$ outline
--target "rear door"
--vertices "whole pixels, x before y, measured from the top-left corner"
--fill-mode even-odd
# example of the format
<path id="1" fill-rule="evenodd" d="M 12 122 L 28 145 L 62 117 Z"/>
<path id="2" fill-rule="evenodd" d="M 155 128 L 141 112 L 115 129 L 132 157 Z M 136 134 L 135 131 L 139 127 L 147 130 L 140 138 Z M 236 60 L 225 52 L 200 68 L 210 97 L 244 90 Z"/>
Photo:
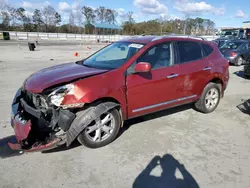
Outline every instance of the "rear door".
<path id="1" fill-rule="evenodd" d="M 183 81 L 182 85 L 181 86 L 182 93 L 182 97 L 188 97 L 194 99 L 200 98 L 199 97 L 201 93 L 202 93 L 203 89 L 208 82 L 211 76 L 212 63 L 210 59 L 210 56 L 213 50 L 210 46 L 207 46 L 208 50 L 207 48 L 208 53 L 206 53 L 204 49 L 203 51 L 202 45 L 198 42 L 190 41 L 177 41 L 176 46 L 178 50 L 179 55 L 179 61 L 178 61 L 180 69 L 179 75 Z"/>

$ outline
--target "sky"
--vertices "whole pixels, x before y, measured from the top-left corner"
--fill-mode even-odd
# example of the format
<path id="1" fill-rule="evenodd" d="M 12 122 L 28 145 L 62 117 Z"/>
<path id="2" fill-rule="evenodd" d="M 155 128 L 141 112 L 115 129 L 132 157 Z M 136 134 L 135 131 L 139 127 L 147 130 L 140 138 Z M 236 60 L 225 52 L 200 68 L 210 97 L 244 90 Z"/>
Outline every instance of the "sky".
<path id="1" fill-rule="evenodd" d="M 137 22 L 144 21 L 160 17 L 165 19 L 178 18 L 182 19 L 188 17 L 201 17 L 206 19 L 210 19 L 216 23 L 216 27 L 238 27 L 242 26 L 242 22 L 250 20 L 250 0 L 72 0 L 74 1 L 66 0 L 47 0 L 43 2 L 36 0 L 27 0 L 23 1 L 17 0 L 0 0 L 0 3 L 4 1 L 16 7 L 22 7 L 31 14 L 35 8 L 41 8 L 46 5 L 52 5 L 62 16 L 64 22 L 67 22 L 70 12 L 76 12 L 77 9 L 83 6 L 89 6 L 93 8 L 96 8 L 100 6 L 104 6 L 116 10 L 118 13 L 118 23 L 120 23 L 125 19 L 125 15 L 128 11 L 132 11 L 134 13 L 134 17 Z"/>

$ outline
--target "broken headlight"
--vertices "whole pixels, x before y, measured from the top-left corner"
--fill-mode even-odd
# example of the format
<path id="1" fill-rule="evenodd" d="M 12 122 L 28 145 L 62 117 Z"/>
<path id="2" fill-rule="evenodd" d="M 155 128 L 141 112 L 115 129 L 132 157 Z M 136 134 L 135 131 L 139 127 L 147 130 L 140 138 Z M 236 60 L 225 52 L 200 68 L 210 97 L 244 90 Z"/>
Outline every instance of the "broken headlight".
<path id="1" fill-rule="evenodd" d="M 73 84 L 68 84 L 63 86 L 62 86 L 56 89 L 51 93 L 49 94 L 48 98 L 50 102 L 56 106 L 61 106 L 62 101 L 63 103 L 64 97 L 64 96 L 68 94 L 73 90 L 74 86 Z"/>

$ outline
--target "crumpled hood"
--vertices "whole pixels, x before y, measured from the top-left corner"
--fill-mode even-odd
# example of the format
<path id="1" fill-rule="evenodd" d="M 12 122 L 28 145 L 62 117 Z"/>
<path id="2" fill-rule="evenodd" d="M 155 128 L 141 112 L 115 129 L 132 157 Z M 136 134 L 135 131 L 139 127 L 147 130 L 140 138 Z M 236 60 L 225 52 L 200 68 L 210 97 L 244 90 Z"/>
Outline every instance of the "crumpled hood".
<path id="1" fill-rule="evenodd" d="M 40 93 L 45 89 L 58 84 L 72 81 L 73 80 L 90 76 L 102 73 L 109 71 L 107 70 L 97 69 L 88 67 L 74 63 L 68 63 L 64 64 L 58 65 L 55 66 L 43 69 L 35 73 L 30 76 L 25 80 L 24 85 L 25 89 L 33 93 Z"/>

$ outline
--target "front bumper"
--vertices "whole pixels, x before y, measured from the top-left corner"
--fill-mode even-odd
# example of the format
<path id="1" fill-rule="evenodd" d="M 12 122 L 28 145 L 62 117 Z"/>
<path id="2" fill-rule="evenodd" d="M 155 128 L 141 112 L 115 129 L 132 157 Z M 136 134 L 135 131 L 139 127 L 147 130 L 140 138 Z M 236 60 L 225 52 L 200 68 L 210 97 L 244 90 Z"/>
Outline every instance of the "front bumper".
<path id="1" fill-rule="evenodd" d="M 14 129 L 15 134 L 17 143 L 9 143 L 10 148 L 14 150 L 36 151 L 40 151 L 47 150 L 57 147 L 65 143 L 66 139 L 65 132 L 70 126 L 76 115 L 67 110 L 62 110 L 48 109 L 47 111 L 43 109 L 38 109 L 31 106 L 26 102 L 21 90 L 18 90 L 15 96 L 12 104 L 11 119 L 11 125 Z M 56 134 L 60 132 L 63 134 Z"/>

